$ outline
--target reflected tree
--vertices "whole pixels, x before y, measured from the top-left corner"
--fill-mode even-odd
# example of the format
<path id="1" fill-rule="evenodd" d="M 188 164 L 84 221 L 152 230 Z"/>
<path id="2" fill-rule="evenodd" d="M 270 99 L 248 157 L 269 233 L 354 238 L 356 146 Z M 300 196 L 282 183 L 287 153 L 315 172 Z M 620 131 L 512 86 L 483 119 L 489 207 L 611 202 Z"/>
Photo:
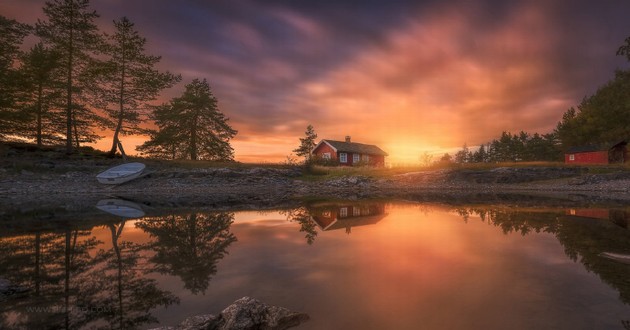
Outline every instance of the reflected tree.
<path id="1" fill-rule="evenodd" d="M 317 225 L 310 214 L 308 209 L 305 207 L 301 207 L 280 212 L 286 216 L 288 221 L 297 222 L 300 226 L 299 232 L 304 232 L 307 244 L 312 245 L 317 235 L 316 227 Z"/>
<path id="2" fill-rule="evenodd" d="M 609 221 L 588 217 L 567 215 L 564 210 L 547 211 L 543 212 L 524 211 L 490 208 L 459 208 L 455 211 L 462 215 L 478 215 L 484 221 L 500 228 L 506 234 L 515 232 L 524 235 L 534 232 L 538 233 L 543 232 L 553 234 L 564 248 L 564 253 L 575 262 L 580 262 L 587 271 L 597 274 L 599 278 L 617 291 L 620 299 L 624 303 L 630 305 L 630 265 L 603 258 L 600 253 L 610 252 L 630 254 L 630 231 L 626 229 L 627 221 L 620 210 L 610 210 Z M 621 321 L 623 326 L 628 328 L 630 321 Z"/>
<path id="3" fill-rule="evenodd" d="M 196 213 L 181 215 L 172 215 L 154 218 L 146 218 L 135 224 L 157 240 L 151 243 L 150 248 L 156 253 L 149 261 L 154 264 L 154 270 L 160 273 L 172 275 L 180 277 L 186 289 L 190 290 L 193 294 L 204 293 L 208 287 L 210 279 L 217 271 L 217 263 L 225 256 L 227 247 L 238 239 L 229 231 L 234 219 L 234 213 L 223 212 L 206 214 Z"/>
<path id="4" fill-rule="evenodd" d="M 15 286 L 25 290 L 27 297 L 23 299 L 13 299 L 0 303 L 0 308 L 3 314 L 1 328 L 58 329 L 77 329 L 82 328 L 94 320 L 96 315 L 81 307 L 87 303 L 86 299 L 94 295 L 96 289 L 86 279 L 97 260 L 88 253 L 100 242 L 90 236 L 90 232 L 76 229 L 68 229 L 61 233 L 39 233 L 0 240 L 0 277 L 7 280 Z M 11 313 L 14 320 L 12 324 L 7 324 L 6 313 Z"/>
<path id="5" fill-rule="evenodd" d="M 98 306 L 99 316 L 107 322 L 107 326 L 98 327 L 100 329 L 134 329 L 143 324 L 158 322 L 157 319 L 149 312 L 157 306 L 166 307 L 179 302 L 178 298 L 169 292 L 158 289 L 156 280 L 145 277 L 142 267 L 143 253 L 147 250 L 147 245 L 120 240 L 126 221 L 122 220 L 119 224 L 108 224 L 106 228 L 110 229 L 112 248 L 108 250 L 100 250 L 96 257 L 102 261 L 99 266 L 92 274 L 91 281 L 97 285 L 98 293 L 93 296 L 91 306 Z"/>

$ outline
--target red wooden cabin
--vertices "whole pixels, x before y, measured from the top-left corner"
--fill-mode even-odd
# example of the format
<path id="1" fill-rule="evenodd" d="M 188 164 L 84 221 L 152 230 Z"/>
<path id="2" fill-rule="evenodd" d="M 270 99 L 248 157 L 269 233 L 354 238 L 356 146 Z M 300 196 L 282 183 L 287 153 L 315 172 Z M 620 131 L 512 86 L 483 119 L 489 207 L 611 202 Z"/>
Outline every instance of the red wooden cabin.
<path id="1" fill-rule="evenodd" d="M 567 150 L 565 154 L 565 164 L 602 164 L 625 163 L 628 158 L 627 143 L 625 140 L 614 144 L 594 145 L 586 146 L 572 147 Z"/>
<path id="2" fill-rule="evenodd" d="M 346 136 L 345 142 L 332 140 L 322 140 L 314 148 L 312 153 L 317 159 L 329 160 L 336 164 L 344 166 L 369 165 L 372 166 L 383 167 L 385 158 L 388 154 L 377 146 L 352 142 L 351 141 L 350 136 Z"/>

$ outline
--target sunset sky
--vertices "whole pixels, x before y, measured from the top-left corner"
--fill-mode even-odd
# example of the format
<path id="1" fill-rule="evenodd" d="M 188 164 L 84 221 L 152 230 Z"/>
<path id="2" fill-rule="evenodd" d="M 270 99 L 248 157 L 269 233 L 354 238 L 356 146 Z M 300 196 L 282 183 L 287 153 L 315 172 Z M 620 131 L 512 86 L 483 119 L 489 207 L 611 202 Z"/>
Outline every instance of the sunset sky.
<path id="1" fill-rule="evenodd" d="M 163 93 L 163 100 L 179 95 L 193 78 L 206 78 L 232 126 L 240 132 L 233 141 L 236 160 L 248 162 L 282 162 L 297 146 L 308 124 L 312 124 L 320 138 L 341 140 L 349 134 L 355 142 L 376 144 L 389 153 L 389 163 L 418 162 L 421 152 L 439 153 L 459 149 L 465 143 L 471 146 L 490 141 L 504 131 L 550 132 L 568 108 L 575 105 L 612 77 L 615 69 L 629 67 L 624 58 L 614 54 L 630 33 L 630 2 L 622 0 L 596 1 L 585 0 L 459 1 L 404 1 L 340 0 L 332 1 L 282 0 L 168 1 L 111 0 L 90 2 L 101 16 L 98 22 L 104 31 L 111 30 L 111 21 L 126 15 L 147 40 L 148 53 L 162 56 L 161 69 L 182 74 L 183 82 Z M 0 15 L 31 24 L 43 17 L 41 0 L 0 0 Z M 122 138 L 129 151 L 143 138 Z M 102 146 L 112 143 L 106 138 Z"/>

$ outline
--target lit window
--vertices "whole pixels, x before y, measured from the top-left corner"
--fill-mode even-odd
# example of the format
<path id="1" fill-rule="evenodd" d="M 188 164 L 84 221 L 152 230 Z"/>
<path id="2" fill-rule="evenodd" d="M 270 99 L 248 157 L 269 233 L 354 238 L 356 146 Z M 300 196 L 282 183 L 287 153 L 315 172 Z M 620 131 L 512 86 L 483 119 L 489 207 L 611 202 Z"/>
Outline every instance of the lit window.
<path id="1" fill-rule="evenodd" d="M 347 153 L 340 153 L 339 156 L 340 162 L 343 163 L 347 163 Z"/>
<path id="2" fill-rule="evenodd" d="M 331 154 L 329 153 L 323 153 L 322 156 L 323 159 L 330 160 L 331 158 Z"/>
<path id="3" fill-rule="evenodd" d="M 359 216 L 361 215 L 361 211 L 359 207 L 353 207 L 353 216 Z"/>
<path id="4" fill-rule="evenodd" d="M 358 163 L 360 160 L 360 154 L 355 154 L 357 153 L 353 154 L 353 163 Z"/>
<path id="5" fill-rule="evenodd" d="M 348 211 L 347 207 L 342 207 L 341 209 L 340 207 L 339 213 L 339 217 L 347 217 L 348 215 Z"/>
<path id="6" fill-rule="evenodd" d="M 574 154 L 570 154 L 569 156 L 569 160 L 572 161 L 576 160 L 575 159 L 575 155 Z"/>

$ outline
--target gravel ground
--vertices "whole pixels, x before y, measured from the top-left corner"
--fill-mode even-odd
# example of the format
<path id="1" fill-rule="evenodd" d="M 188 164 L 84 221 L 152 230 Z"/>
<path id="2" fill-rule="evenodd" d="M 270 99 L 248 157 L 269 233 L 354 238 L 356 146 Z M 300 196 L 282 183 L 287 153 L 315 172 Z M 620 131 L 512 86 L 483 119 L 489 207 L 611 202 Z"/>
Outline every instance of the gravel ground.
<path id="1" fill-rule="evenodd" d="M 497 168 L 490 170 L 443 170 L 412 172 L 385 178 L 374 178 L 359 176 L 347 176 L 324 180 L 304 180 L 299 168 L 288 169 L 274 168 L 204 168 L 190 169 L 167 166 L 149 166 L 148 175 L 118 186 L 101 185 L 96 180 L 95 175 L 112 165 L 115 161 L 87 161 L 65 162 L 36 161 L 26 169 L 6 167 L 0 167 L 0 206 L 65 202 L 79 203 L 83 200 L 90 200 L 114 196 L 122 196 L 150 204 L 163 205 L 260 208 L 289 204 L 304 198 L 326 198 L 349 199 L 382 198 L 443 201 L 447 202 L 472 200 L 538 200 L 542 202 L 547 199 L 597 203 L 605 202 L 618 203 L 630 202 L 630 171 L 608 171 L 604 174 L 590 174 L 579 168 L 536 167 L 512 168 Z"/>

